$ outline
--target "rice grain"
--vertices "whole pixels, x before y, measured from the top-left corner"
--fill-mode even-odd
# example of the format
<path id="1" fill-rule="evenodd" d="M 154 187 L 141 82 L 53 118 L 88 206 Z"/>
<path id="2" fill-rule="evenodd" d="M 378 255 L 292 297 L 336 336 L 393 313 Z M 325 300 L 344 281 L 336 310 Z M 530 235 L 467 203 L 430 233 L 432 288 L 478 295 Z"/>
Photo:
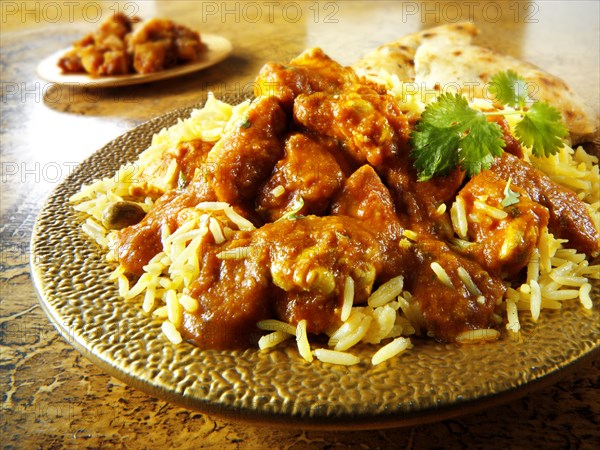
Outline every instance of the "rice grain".
<path id="1" fill-rule="evenodd" d="M 308 339 L 307 332 L 307 323 L 304 319 L 299 321 L 296 330 L 296 338 L 299 354 L 308 362 L 312 362 L 313 358 Z"/>
<path id="2" fill-rule="evenodd" d="M 372 357 L 371 361 L 373 365 L 377 365 L 391 358 L 412 347 L 411 341 L 407 338 L 400 337 L 395 339 L 378 350 Z"/>
<path id="3" fill-rule="evenodd" d="M 317 359 L 325 363 L 349 366 L 357 364 L 360 362 L 360 358 L 356 356 L 349 353 L 326 349 L 315 349 L 313 352 Z"/>

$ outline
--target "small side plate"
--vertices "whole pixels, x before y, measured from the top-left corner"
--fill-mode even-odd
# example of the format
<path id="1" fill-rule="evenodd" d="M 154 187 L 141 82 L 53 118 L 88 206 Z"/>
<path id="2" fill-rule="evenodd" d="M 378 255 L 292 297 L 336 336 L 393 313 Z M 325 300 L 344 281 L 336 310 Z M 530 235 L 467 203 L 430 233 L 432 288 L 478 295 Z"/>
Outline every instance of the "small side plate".
<path id="1" fill-rule="evenodd" d="M 152 82 L 177 77 L 207 68 L 218 63 L 226 58 L 231 52 L 233 47 L 229 40 L 221 36 L 212 34 L 201 34 L 202 41 L 208 48 L 201 60 L 162 71 L 146 74 L 137 74 L 100 77 L 92 77 L 86 74 L 64 74 L 57 64 L 59 59 L 68 49 L 63 49 L 54 53 L 41 61 L 37 67 L 37 75 L 44 80 L 62 85 L 82 85 L 82 87 L 117 87 Z"/>

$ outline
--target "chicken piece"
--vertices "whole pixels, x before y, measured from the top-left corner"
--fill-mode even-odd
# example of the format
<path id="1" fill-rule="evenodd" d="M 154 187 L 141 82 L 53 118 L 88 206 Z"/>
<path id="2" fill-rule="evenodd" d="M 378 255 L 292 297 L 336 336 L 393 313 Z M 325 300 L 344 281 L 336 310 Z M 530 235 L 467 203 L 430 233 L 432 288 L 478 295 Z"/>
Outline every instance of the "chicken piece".
<path id="1" fill-rule="evenodd" d="M 390 193 L 372 167 L 368 165 L 364 165 L 348 178 L 345 182 L 342 190 L 336 198 L 331 208 L 332 215 L 337 215 L 351 217 L 361 221 L 377 239 L 384 250 L 382 256 L 382 269 L 377 281 L 381 283 L 402 273 L 405 267 L 403 255 L 399 242 L 403 233 L 403 228 L 396 214 L 393 200 Z"/>
<path id="2" fill-rule="evenodd" d="M 522 188 L 532 200 L 548 208 L 550 215 L 548 228 L 556 237 L 569 240 L 568 246 L 588 255 L 595 255 L 600 249 L 600 234 L 594 223 L 586 206 L 577 196 L 574 192 L 553 182 L 548 176 L 539 171 L 529 164 L 508 153 L 504 153 L 501 158 L 496 159 L 490 170 L 505 179 L 511 178 L 515 186 Z"/>
<path id="3" fill-rule="evenodd" d="M 515 186 L 509 186 L 516 203 L 505 206 L 501 205 L 506 196 L 505 190 L 509 181 L 499 178 L 494 172 L 484 171 L 472 178 L 458 195 L 464 202 L 467 219 L 469 240 L 476 243 L 466 248 L 465 253 L 471 256 L 489 272 L 510 277 L 517 275 L 527 264 L 536 248 L 543 229 L 547 226 L 549 214 L 547 208 L 532 201 L 525 191 Z"/>
<path id="4" fill-rule="evenodd" d="M 440 206 L 447 203 L 454 198 L 463 182 L 465 175 L 464 171 L 457 169 L 445 176 L 439 176 L 423 182 L 418 181 L 416 170 L 414 169 L 412 160 L 406 152 L 392 159 L 385 165 L 377 169 L 389 187 L 395 201 L 397 213 L 402 223 L 413 231 L 443 239 L 447 239 L 453 235 L 451 224 L 447 213 L 440 214 Z"/>
<path id="5" fill-rule="evenodd" d="M 397 153 L 406 145 L 409 135 L 409 129 L 407 120 L 392 97 L 364 86 L 356 85 L 354 90 L 346 90 L 337 94 L 328 94 L 320 92 L 313 94 L 302 94 L 297 97 L 294 104 L 294 121 L 311 131 L 337 139 L 350 157 L 358 164 L 368 163 L 377 167 Z"/>
<path id="6" fill-rule="evenodd" d="M 523 150 L 519 141 L 513 134 L 510 129 L 510 127 L 505 117 L 501 116 L 488 116 L 486 121 L 497 123 L 500 127 L 503 134 L 502 138 L 504 143 L 503 151 L 511 154 L 515 156 L 520 159 L 522 159 L 524 155 Z"/>
<path id="7" fill-rule="evenodd" d="M 203 166 L 208 154 L 214 144 L 197 139 L 191 141 L 179 143 L 176 147 L 165 151 L 159 159 L 154 159 L 146 166 L 142 170 L 140 174 L 136 174 L 134 182 L 129 191 L 132 196 L 149 196 L 155 199 L 169 190 L 185 187 L 195 176 L 197 170 L 201 171 L 199 176 L 208 176 L 210 172 L 210 167 Z"/>
<path id="8" fill-rule="evenodd" d="M 174 33 L 176 24 L 172 21 L 167 19 L 153 18 L 145 22 L 132 33 L 127 39 L 129 50 L 132 54 L 135 50 L 135 46 L 141 44 L 149 42 L 155 42 L 164 40 L 169 41 L 171 40 Z"/>
<path id="9" fill-rule="evenodd" d="M 98 76 L 100 68 L 104 60 L 103 52 L 94 46 L 89 46 L 80 50 L 78 53 L 80 60 L 81 65 L 85 71 L 93 76 Z"/>
<path id="10" fill-rule="evenodd" d="M 358 82 L 358 78 L 352 69 L 343 66 L 329 58 L 320 48 L 313 48 L 305 51 L 286 65 L 275 63 L 268 63 L 261 68 L 255 84 L 255 93 L 256 97 L 269 95 L 278 98 L 286 109 L 291 111 L 294 99 L 301 94 L 311 94 L 317 92 L 325 92 L 329 93 L 341 91 L 344 86 L 353 84 Z"/>
<path id="11" fill-rule="evenodd" d="M 332 197 L 341 187 L 345 176 L 334 155 L 338 150 L 337 145 L 332 141 L 324 139 L 319 139 L 297 133 L 290 136 L 285 142 L 285 155 L 277 164 L 271 177 L 260 189 L 257 199 L 258 212 L 264 217 L 267 222 L 273 222 L 294 209 L 301 199 L 303 207 L 295 213 L 303 215 L 322 215 L 327 211 Z"/>
<path id="12" fill-rule="evenodd" d="M 176 24 L 174 32 L 174 40 L 177 58 L 180 63 L 191 62 L 198 61 L 206 51 L 207 49 L 206 45 L 202 42 L 199 33 L 184 26 L 178 25 Z"/>
<path id="13" fill-rule="evenodd" d="M 412 298 L 420 307 L 428 335 L 440 341 L 453 341 L 460 333 L 471 330 L 492 328 L 495 324 L 493 316 L 496 307 L 503 297 L 506 289 L 501 280 L 490 275 L 475 262 L 452 251 L 445 242 L 433 240 L 424 240 L 414 246 L 414 264 L 411 278 L 406 280 L 407 288 L 412 294 Z"/>
<path id="14" fill-rule="evenodd" d="M 177 62 L 177 58 L 174 52 L 173 43 L 169 40 L 165 39 L 163 40 L 140 43 L 135 45 L 133 55 L 133 65 L 135 72 L 143 74 L 157 72 L 175 66 Z"/>
<path id="15" fill-rule="evenodd" d="M 59 59 L 58 65 L 64 73 L 89 72 L 92 76 L 107 75 L 116 75 L 129 73 L 131 66 L 130 58 L 126 51 L 125 36 L 132 30 L 132 26 L 138 18 L 131 19 L 121 12 L 108 17 L 95 32 L 87 35 L 75 43 L 72 49 Z"/>
<path id="16" fill-rule="evenodd" d="M 147 21 L 127 38 L 128 52 L 133 55 L 133 64 L 137 73 L 150 73 L 166 69 L 174 66 L 178 63 L 196 61 L 206 49 L 198 33 L 184 26 L 177 24 L 170 20 L 154 18 Z"/>
<path id="17" fill-rule="evenodd" d="M 82 63 L 82 57 L 81 53 L 84 48 L 93 48 L 94 42 L 94 37 L 93 33 L 89 33 L 81 39 L 73 44 L 73 48 L 66 52 L 58 61 L 57 66 L 62 69 L 62 73 L 74 73 L 87 72 Z"/>
<path id="18" fill-rule="evenodd" d="M 78 73 L 85 72 L 85 69 L 82 63 L 80 55 L 80 49 L 71 49 L 59 58 L 57 65 L 61 70 L 63 74 L 70 73 Z"/>
<path id="19" fill-rule="evenodd" d="M 114 75 L 127 74 L 129 71 L 130 64 L 128 56 L 124 50 L 111 50 L 103 53 L 103 62 L 98 68 L 98 75 Z"/>
<path id="20" fill-rule="evenodd" d="M 184 63 L 187 62 L 193 62 L 198 61 L 201 57 L 202 53 L 206 50 L 206 45 L 202 42 L 200 46 L 195 39 L 190 38 L 178 37 L 175 41 L 175 45 L 177 60 Z"/>
<path id="21" fill-rule="evenodd" d="M 200 266 L 201 273 L 191 287 L 189 294 L 199 302 L 199 308 L 195 313 L 184 312 L 182 337 L 203 348 L 220 349 L 243 348 L 256 344 L 262 333 L 256 326 L 257 321 L 273 317 L 271 300 L 269 295 L 270 283 L 268 256 L 266 249 L 256 248 L 250 256 L 237 259 L 221 259 L 216 255 L 221 252 L 250 245 L 249 239 L 243 234 L 220 246 L 216 245 L 205 247 Z"/>
<path id="22" fill-rule="evenodd" d="M 97 43 L 105 43 L 107 39 L 115 37 L 122 41 L 128 33 L 132 31 L 133 24 L 140 20 L 136 17 L 131 18 L 123 13 L 119 12 L 110 15 L 93 34 L 94 40 Z"/>
<path id="23" fill-rule="evenodd" d="M 259 100 L 250 107 L 246 121 L 226 135 L 217 143 L 208 156 L 207 163 L 214 166 L 214 178 L 213 185 L 218 200 L 234 205 L 250 204 L 254 208 L 254 201 L 260 187 L 272 172 L 276 163 L 283 155 L 283 135 L 287 128 L 287 119 L 277 100 L 271 96 Z"/>
<path id="24" fill-rule="evenodd" d="M 162 251 L 161 228 L 163 224 L 167 224 L 172 233 L 179 227 L 178 214 L 187 208 L 193 207 L 203 201 L 214 201 L 215 197 L 209 183 L 201 177 L 197 177 L 182 190 L 170 190 L 159 198 L 150 212 L 138 223 L 118 231 L 118 237 L 116 251 L 119 261 L 125 268 L 128 273 L 140 276 L 143 272 L 143 267 L 157 254 Z"/>
<path id="25" fill-rule="evenodd" d="M 282 320 L 295 324 L 306 318 L 309 332 L 320 333 L 339 320 L 340 309 L 343 302 L 344 286 L 347 278 L 351 277 L 354 282 L 354 303 L 365 302 L 371 292 L 375 279 L 382 267 L 382 248 L 373 235 L 357 220 L 342 216 L 329 216 L 325 217 L 308 216 L 294 220 L 283 220 L 265 225 L 256 231 L 253 237 L 252 247 L 267 248 L 270 260 L 270 274 L 273 285 L 277 288 L 274 297 L 276 314 Z"/>
<path id="26" fill-rule="evenodd" d="M 190 288 L 189 295 L 198 300 L 199 308 L 195 313 L 184 312 L 182 336 L 203 348 L 228 348 L 245 347 L 258 340 L 260 333 L 256 326 L 257 321 L 275 316 L 293 324 L 306 319 L 308 332 L 321 333 L 334 323 L 338 323 L 346 277 L 352 277 L 355 282 L 356 301 L 364 301 L 370 294 L 378 267 L 379 247 L 373 236 L 352 219 L 341 217 L 321 217 L 309 216 L 296 220 L 284 220 L 266 225 L 252 233 L 238 232 L 232 240 L 220 245 L 210 245 L 204 250 L 200 275 Z M 221 252 L 243 247 L 240 258 L 222 259 L 217 256 Z"/>

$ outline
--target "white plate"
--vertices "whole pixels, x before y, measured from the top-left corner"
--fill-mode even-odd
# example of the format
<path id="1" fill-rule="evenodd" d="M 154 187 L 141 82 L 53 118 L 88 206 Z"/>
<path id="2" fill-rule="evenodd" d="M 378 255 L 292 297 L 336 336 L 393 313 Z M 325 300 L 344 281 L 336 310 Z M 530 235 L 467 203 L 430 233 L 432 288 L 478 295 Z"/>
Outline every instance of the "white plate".
<path id="1" fill-rule="evenodd" d="M 148 74 L 135 74 L 114 76 L 94 77 L 82 73 L 64 74 L 57 64 L 59 59 L 70 49 L 63 49 L 52 54 L 39 63 L 37 67 L 37 73 L 39 77 L 47 81 L 63 85 L 80 85 L 84 87 L 112 87 L 146 83 L 180 76 L 207 68 L 225 59 L 232 52 L 232 45 L 229 40 L 221 36 L 212 34 L 201 34 L 202 41 L 208 48 L 199 61 Z"/>

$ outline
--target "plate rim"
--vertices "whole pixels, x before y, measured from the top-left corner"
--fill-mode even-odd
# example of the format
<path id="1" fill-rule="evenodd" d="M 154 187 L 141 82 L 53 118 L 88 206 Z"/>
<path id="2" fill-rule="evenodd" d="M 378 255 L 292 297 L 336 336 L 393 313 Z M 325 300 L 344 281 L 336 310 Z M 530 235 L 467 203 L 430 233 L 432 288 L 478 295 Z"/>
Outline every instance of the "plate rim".
<path id="1" fill-rule="evenodd" d="M 151 383 L 137 378 L 120 367 L 116 367 L 98 355 L 79 340 L 75 340 L 63 323 L 59 313 L 54 306 L 47 304 L 44 297 L 45 285 L 42 274 L 42 269 L 36 265 L 36 244 L 40 238 L 40 218 L 54 197 L 82 170 L 86 176 L 96 179 L 101 175 L 85 172 L 86 165 L 94 158 L 100 157 L 102 152 L 113 152 L 116 142 L 127 137 L 131 133 L 158 125 L 165 127 L 171 126 L 180 118 L 189 117 L 190 111 L 202 105 L 194 105 L 167 112 L 142 123 L 124 132 L 94 152 L 86 159 L 48 195 L 36 218 L 30 241 L 31 254 L 30 265 L 32 280 L 39 301 L 44 312 L 66 341 L 93 363 L 112 376 L 150 395 L 181 406 L 216 416 L 253 423 L 266 423 L 288 427 L 326 430 L 363 429 L 376 429 L 424 424 L 472 413 L 514 400 L 528 393 L 558 381 L 575 368 L 589 361 L 600 357 L 600 346 L 597 345 L 560 365 L 553 364 L 550 370 L 529 380 L 523 380 L 516 386 L 470 399 L 456 401 L 445 405 L 430 406 L 417 411 L 404 412 L 392 411 L 387 414 L 359 415 L 350 414 L 337 417 L 329 417 L 291 414 L 279 411 L 266 413 L 255 409 L 219 404 L 202 399 L 169 391 L 158 383 Z M 135 308 L 139 308 L 138 303 L 133 303 Z"/>
<path id="2" fill-rule="evenodd" d="M 68 86 L 88 88 L 110 88 L 149 83 L 173 78 L 185 75 L 209 68 L 225 60 L 233 52 L 233 46 L 230 40 L 221 35 L 209 33 L 201 33 L 202 42 L 209 47 L 201 60 L 196 62 L 180 65 L 164 70 L 147 74 L 133 74 L 114 76 L 107 76 L 95 78 L 83 73 L 63 74 L 56 64 L 58 60 L 66 51 L 71 50 L 72 46 L 54 52 L 39 62 L 36 68 L 36 75 L 46 81 L 61 86 Z"/>
<path id="3" fill-rule="evenodd" d="M 228 420 L 234 420 L 254 425 L 268 424 L 279 428 L 300 429 L 323 431 L 347 431 L 374 430 L 417 426 L 469 415 L 509 403 L 558 382 L 580 367 L 600 358 L 600 346 L 566 365 L 537 379 L 530 381 L 510 390 L 466 401 L 411 413 L 407 416 L 397 415 L 352 416 L 331 418 L 324 418 L 305 416 L 296 416 L 279 413 L 265 414 L 246 408 L 239 408 L 189 400 L 187 396 L 167 398 L 166 390 L 159 385 L 145 383 L 117 367 L 113 366 L 88 349 L 77 340 L 69 339 L 70 335 L 61 322 L 56 319 L 52 311 L 43 301 L 38 286 L 39 280 L 37 270 L 31 267 L 38 300 L 44 312 L 63 339 L 83 356 L 103 371 L 124 383 L 153 397 L 184 408 Z"/>

